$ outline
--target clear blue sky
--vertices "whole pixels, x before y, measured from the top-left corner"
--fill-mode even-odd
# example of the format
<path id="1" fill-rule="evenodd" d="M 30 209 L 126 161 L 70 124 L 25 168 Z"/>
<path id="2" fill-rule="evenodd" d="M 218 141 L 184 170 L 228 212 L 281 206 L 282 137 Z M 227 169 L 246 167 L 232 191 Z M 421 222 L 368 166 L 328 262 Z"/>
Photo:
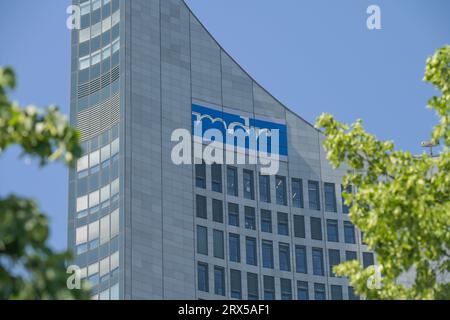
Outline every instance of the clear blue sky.
<path id="1" fill-rule="evenodd" d="M 430 86 L 422 82 L 425 59 L 443 44 L 450 43 L 450 0 L 207 0 L 187 0 L 188 4 L 226 50 L 261 84 L 286 105 L 312 123 L 321 112 L 330 112 L 342 121 L 351 122 L 362 117 L 367 129 L 381 139 L 393 139 L 399 148 L 418 153 L 420 141 L 428 138 L 430 130 L 436 119 L 433 113 L 425 109 L 427 99 L 435 92 Z M 23 104 L 34 103 L 40 106 L 56 103 L 67 114 L 69 107 L 70 44 L 69 31 L 65 28 L 67 0 L 16 0 L 12 1 L 0 0 L 0 65 L 13 65 L 18 74 L 18 90 L 11 96 Z M 28 165 L 17 158 L 18 152 L 14 148 L 0 158 L 0 196 L 13 192 L 35 198 L 51 219 L 51 245 L 62 250 L 66 245 L 67 199 L 67 170 L 61 165 L 53 165 L 44 169 L 38 169 L 35 164 Z M 380 5 L 382 13 L 382 31 L 369 31 L 366 27 L 366 8 L 372 4 Z"/>

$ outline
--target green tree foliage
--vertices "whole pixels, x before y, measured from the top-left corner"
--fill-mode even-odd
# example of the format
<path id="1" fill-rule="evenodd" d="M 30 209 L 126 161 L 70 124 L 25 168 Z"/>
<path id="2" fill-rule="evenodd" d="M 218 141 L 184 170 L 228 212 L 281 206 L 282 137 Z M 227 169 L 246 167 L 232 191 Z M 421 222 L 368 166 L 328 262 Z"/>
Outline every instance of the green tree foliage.
<path id="1" fill-rule="evenodd" d="M 341 276 L 347 276 L 357 292 L 368 299 L 450 299 L 450 151 L 450 126 L 449 122 L 450 106 L 450 46 L 445 46 L 428 59 L 424 80 L 434 85 L 442 94 L 429 99 L 429 108 L 435 110 L 440 122 L 432 131 L 432 142 L 443 144 L 441 156 L 435 157 L 425 154 L 414 156 L 410 152 L 394 150 L 394 143 L 380 141 L 373 135 L 365 132 L 360 119 L 350 126 L 338 122 L 330 114 L 323 114 L 317 119 L 316 127 L 323 130 L 326 137 L 324 144 L 329 161 L 335 168 L 345 164 L 350 168 L 344 179 L 344 184 L 356 186 L 356 194 L 344 194 L 346 204 L 351 205 L 350 217 L 353 222 L 364 234 L 364 238 L 370 249 L 374 251 L 382 274 L 381 288 L 375 289 L 369 284 L 374 275 L 374 267 L 364 268 L 356 261 L 347 262 L 335 267 L 335 272 Z M 398 281 L 400 276 L 404 276 L 408 271 L 410 276 L 408 283 Z"/>
<path id="2" fill-rule="evenodd" d="M 86 283 L 81 290 L 69 290 L 66 283 L 69 275 L 66 271 L 66 263 L 72 259 L 70 252 L 54 252 L 47 244 L 49 233 L 48 221 L 46 217 L 32 200 L 21 198 L 12 195 L 5 198 L 0 197 L 0 299 L 89 299 Z M 44 111 L 32 106 L 22 108 L 16 103 L 10 101 L 7 95 L 8 91 L 14 89 L 16 85 L 15 74 L 11 68 L 0 68 L 0 156 L 9 146 L 16 145 L 22 148 L 22 154 L 39 160 L 41 166 L 60 160 L 70 166 L 74 165 L 81 152 L 79 144 L 79 133 L 70 127 L 65 117 L 60 113 L 56 107 L 51 107 Z"/>

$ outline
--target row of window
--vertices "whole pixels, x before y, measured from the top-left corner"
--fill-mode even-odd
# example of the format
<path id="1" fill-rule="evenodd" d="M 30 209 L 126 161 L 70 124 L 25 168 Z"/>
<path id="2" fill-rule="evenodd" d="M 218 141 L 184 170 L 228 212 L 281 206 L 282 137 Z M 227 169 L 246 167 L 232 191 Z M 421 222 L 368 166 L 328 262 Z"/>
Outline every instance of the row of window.
<path id="1" fill-rule="evenodd" d="M 304 208 L 303 179 L 291 178 L 291 206 L 298 208 Z M 312 210 L 321 210 L 321 204 L 320 187 L 318 181 L 309 180 L 307 185 L 308 189 L 308 207 Z M 277 205 L 288 206 L 287 198 L 288 192 L 286 177 L 282 176 L 275 176 L 275 199 Z M 334 183 L 324 183 L 324 197 L 325 211 L 330 212 L 337 212 L 336 188 Z M 226 191 L 228 195 L 239 197 L 238 178 L 238 168 L 230 166 L 226 167 L 227 182 Z M 255 200 L 254 174 L 252 170 L 243 169 L 243 198 L 251 200 Z M 267 203 L 271 203 L 271 177 L 266 175 L 259 175 L 259 200 Z M 211 190 L 217 192 L 222 193 L 222 166 L 214 163 L 211 167 Z M 195 165 L 196 187 L 206 189 L 206 164 Z M 349 213 L 349 208 L 342 200 L 342 213 Z M 341 185 L 341 192 L 352 192 L 351 187 L 344 189 Z"/>
<path id="2" fill-rule="evenodd" d="M 89 1 L 81 1 L 80 5 L 81 21 L 81 28 L 84 28 L 89 25 L 98 23 L 103 18 L 110 16 L 112 12 L 116 12 L 119 8 L 119 4 L 120 6 L 119 0 L 112 0 L 92 0 L 92 2 L 88 0 Z"/>
<path id="3" fill-rule="evenodd" d="M 107 161 L 112 157 L 119 153 L 119 139 L 117 138 L 109 144 L 105 145 L 100 149 L 92 152 L 80 158 L 77 163 L 77 170 L 79 178 L 81 178 L 87 175 L 89 169 L 96 171 L 101 163 L 105 163 Z"/>
<path id="4" fill-rule="evenodd" d="M 338 242 L 344 240 L 345 243 L 352 244 L 356 243 L 356 233 L 354 225 L 349 221 L 342 222 L 344 236 L 341 240 L 338 223 L 338 220 L 330 219 L 326 219 L 327 242 Z M 277 212 L 276 219 L 276 231 L 279 235 L 290 236 L 289 218 L 287 213 Z M 255 208 L 244 205 L 244 228 L 250 230 L 257 230 L 257 220 Z M 228 203 L 228 225 L 237 227 L 241 227 L 241 221 L 239 205 L 234 203 Z M 293 214 L 293 227 L 294 237 L 301 238 L 306 238 L 305 216 L 301 215 L 297 215 Z M 261 208 L 260 219 L 260 228 L 261 232 L 272 233 L 273 229 L 272 212 Z M 322 229 L 322 219 L 318 217 L 310 217 L 310 238 L 313 240 L 323 240 Z M 196 195 L 196 217 L 202 219 L 208 219 L 207 200 L 206 196 Z M 217 199 L 212 199 L 212 221 L 219 223 L 224 223 L 223 202 Z"/>
<path id="5" fill-rule="evenodd" d="M 229 261 L 237 263 L 243 262 L 241 256 L 241 238 L 240 234 L 228 233 L 228 257 Z M 249 265 L 258 266 L 258 254 L 257 239 L 253 237 L 245 236 L 245 263 Z M 263 268 L 274 269 L 274 246 L 273 241 L 267 240 L 261 240 L 261 256 Z M 291 248 L 289 244 L 278 242 L 278 250 L 279 264 L 277 269 L 284 271 L 291 271 Z M 306 247 L 301 245 L 295 245 L 295 272 L 308 274 L 308 256 Z M 220 259 L 225 259 L 225 238 L 224 231 L 213 229 L 213 257 Z M 312 274 L 320 276 L 325 276 L 323 252 L 323 248 L 312 248 L 310 253 L 313 268 Z M 208 239 L 208 229 L 203 226 L 197 225 L 197 254 L 209 256 Z M 333 277 L 332 267 L 341 263 L 341 254 L 339 250 L 329 249 L 328 251 L 329 273 Z M 365 268 L 370 265 L 373 265 L 373 253 L 367 252 L 363 252 L 363 264 Z M 357 255 L 356 251 L 345 251 L 346 260 L 357 260 Z"/>
<path id="6" fill-rule="evenodd" d="M 100 63 L 101 62 L 109 58 L 114 54 L 119 51 L 120 47 L 120 37 L 110 44 L 106 45 L 105 47 L 90 54 L 79 58 L 79 71 L 83 70 Z"/>
<path id="7" fill-rule="evenodd" d="M 78 62 L 78 66 L 72 66 L 80 70 L 78 80 L 79 84 L 83 84 L 90 80 L 98 78 L 101 74 L 105 75 L 114 67 L 118 65 L 120 58 L 119 54 L 120 46 L 120 11 L 116 11 L 112 16 L 109 16 L 102 21 L 94 24 L 90 27 L 80 30 L 78 39 L 80 43 L 79 48 L 78 60 L 72 63 Z M 111 88 L 115 88 L 113 85 Z"/>
<path id="8" fill-rule="evenodd" d="M 107 17 L 98 23 L 94 23 L 90 26 L 80 30 L 79 33 L 79 43 L 83 43 L 97 37 L 103 33 L 105 33 L 109 31 L 119 24 L 120 20 L 120 11 L 116 11 L 113 15 Z"/>
<path id="9" fill-rule="evenodd" d="M 79 218 L 87 216 L 88 214 L 87 210 L 89 209 L 89 213 L 92 214 L 98 212 L 101 208 L 105 208 L 110 206 L 110 198 L 113 202 L 117 200 L 119 192 L 119 179 L 117 179 L 105 186 L 100 189 L 83 196 L 77 198 L 76 205 L 76 211 Z"/>
<path id="10" fill-rule="evenodd" d="M 271 276 L 263 275 L 263 296 L 260 298 L 259 287 L 259 278 L 258 274 L 247 272 L 247 294 L 246 298 L 249 300 L 258 300 L 262 298 L 265 300 L 274 300 L 276 297 L 275 278 Z M 230 297 L 236 299 L 243 299 L 242 286 L 242 273 L 238 270 L 230 269 L 229 275 L 230 279 Z M 225 279 L 226 275 L 225 268 L 218 266 L 213 266 L 214 294 L 220 296 L 226 296 L 226 288 Z M 199 262 L 197 266 L 197 280 L 198 290 L 204 292 L 210 292 L 209 277 L 209 265 L 205 263 Z M 282 300 L 290 300 L 294 299 L 291 279 L 280 278 L 280 295 Z M 297 281 L 297 299 L 302 300 L 310 300 L 310 293 L 309 283 L 305 281 Z M 314 300 L 327 300 L 326 286 L 322 283 L 313 283 Z M 343 287 L 339 285 L 330 285 L 330 299 L 335 300 L 343 300 Z M 348 298 L 351 300 L 357 300 L 358 298 L 355 294 L 352 287 L 348 287 Z"/>
<path id="11" fill-rule="evenodd" d="M 96 151 L 109 144 L 119 138 L 119 126 L 120 125 L 116 124 L 109 130 L 104 131 L 103 133 L 81 143 L 81 146 L 83 150 L 83 155 Z M 116 142 L 118 147 L 119 142 Z"/>
<path id="12" fill-rule="evenodd" d="M 119 253 L 117 250 L 116 252 L 107 257 L 84 268 L 80 270 L 81 274 L 80 275 L 81 279 L 86 279 L 94 286 L 107 281 L 111 278 L 117 276 L 119 269 Z"/>
<path id="13" fill-rule="evenodd" d="M 115 238 L 119 233 L 119 209 L 115 209 L 112 213 L 105 216 L 98 220 L 94 221 L 87 225 L 76 228 L 75 237 L 76 250 L 76 254 L 79 255 L 91 250 L 95 249 L 109 242 L 110 240 Z"/>
<path id="14" fill-rule="evenodd" d="M 93 193 L 100 192 L 100 196 L 103 189 L 103 197 L 107 202 L 103 204 L 102 208 L 106 208 L 110 203 L 108 200 L 108 184 L 115 183 L 109 190 L 112 191 L 113 195 L 109 194 L 112 200 L 111 204 L 114 204 L 118 197 L 116 193 L 117 182 L 115 182 L 118 178 L 119 174 L 119 158 L 117 153 L 109 160 L 104 161 L 99 165 L 95 166 L 89 170 L 82 171 L 78 174 L 77 187 L 77 195 L 80 197 Z M 81 218 L 82 217 L 87 216 L 88 212 L 81 211 L 77 215 Z M 91 213 L 95 213 L 99 208 L 94 205 L 91 205 Z"/>
<path id="15" fill-rule="evenodd" d="M 92 300 L 119 300 L 119 285 L 118 283 L 101 292 L 97 295 L 92 296 Z"/>

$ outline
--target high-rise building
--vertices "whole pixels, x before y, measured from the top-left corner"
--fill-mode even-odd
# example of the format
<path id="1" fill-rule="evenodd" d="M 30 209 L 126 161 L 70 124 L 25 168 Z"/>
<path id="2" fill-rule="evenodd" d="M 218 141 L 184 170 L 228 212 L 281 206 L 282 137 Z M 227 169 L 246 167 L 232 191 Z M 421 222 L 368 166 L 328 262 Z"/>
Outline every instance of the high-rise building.
<path id="1" fill-rule="evenodd" d="M 321 146 L 324 138 L 314 127 L 275 99 L 239 66 L 214 39 L 182 0 L 73 0 L 81 9 L 81 28 L 72 32 L 71 121 L 81 132 L 84 154 L 75 169 L 70 171 L 68 245 L 75 253 L 75 262 L 81 269 L 82 276 L 93 282 L 93 299 L 356 299 L 347 279 L 333 276 L 332 266 L 348 259 L 358 259 L 366 265 L 374 264 L 374 256 L 362 242 L 361 235 L 351 223 L 341 197 L 343 169 L 332 169 Z M 238 165 L 217 161 L 214 165 L 177 163 L 174 159 L 174 147 L 178 144 L 176 130 L 191 133 L 196 143 L 209 128 L 226 135 L 231 125 L 278 133 L 277 146 L 274 135 L 266 140 L 270 155 L 278 155 L 277 170 L 268 176 L 260 171 L 266 166 L 261 160 Z M 247 156 L 262 151 L 259 139 L 255 147 L 246 140 L 239 152 Z M 187 156 L 190 161 L 199 161 L 195 152 Z M 195 131 L 199 123 L 205 125 L 198 135 Z"/>

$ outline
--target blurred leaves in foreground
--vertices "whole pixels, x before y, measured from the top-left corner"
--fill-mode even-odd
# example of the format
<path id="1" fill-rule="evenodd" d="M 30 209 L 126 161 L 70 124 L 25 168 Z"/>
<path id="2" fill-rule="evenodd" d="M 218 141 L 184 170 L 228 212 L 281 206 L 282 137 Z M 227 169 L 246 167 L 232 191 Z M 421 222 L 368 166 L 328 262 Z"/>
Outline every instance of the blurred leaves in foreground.
<path id="1" fill-rule="evenodd" d="M 87 284 L 83 282 L 81 290 L 69 290 L 67 286 L 67 280 L 70 275 L 66 273 L 67 265 L 73 259 L 69 252 L 54 252 L 47 244 L 49 233 L 49 227 L 47 218 L 32 200 L 11 195 L 6 198 L 0 197 L 0 299 L 90 299 Z M 42 167 L 53 161 L 61 161 L 70 166 L 74 165 L 81 153 L 79 142 L 79 133 L 70 126 L 66 118 L 53 106 L 45 110 L 41 110 L 34 106 L 28 106 L 22 109 L 17 103 L 9 101 L 8 92 L 16 87 L 16 80 L 14 72 L 11 68 L 0 68 L 0 157 L 7 148 L 13 145 L 19 146 L 22 151 L 22 155 L 37 159 Z"/>
<path id="2" fill-rule="evenodd" d="M 350 282 L 357 293 L 369 299 L 450 299 L 450 142 L 450 46 L 444 46 L 427 60 L 425 76 L 424 80 L 435 86 L 442 94 L 429 99 L 429 108 L 435 111 L 439 120 L 431 135 L 431 143 L 442 145 L 442 151 L 438 157 L 433 157 L 425 153 L 417 157 L 408 152 L 395 150 L 392 142 L 378 141 L 375 136 L 364 131 L 361 119 L 350 126 L 336 121 L 330 114 L 324 114 L 317 119 L 316 127 L 323 130 L 326 137 L 324 146 L 327 151 L 327 158 L 335 168 L 345 164 L 350 169 L 344 179 L 344 186 L 352 185 L 357 192 L 344 194 L 346 204 L 351 206 L 350 215 L 351 220 L 364 234 L 364 240 L 376 254 L 377 264 L 381 270 L 381 288 L 372 288 L 370 284 L 375 275 L 373 266 L 365 269 L 356 261 L 349 261 L 333 268 L 337 275 L 349 277 Z M 399 281 L 408 273 L 408 283 Z"/>

